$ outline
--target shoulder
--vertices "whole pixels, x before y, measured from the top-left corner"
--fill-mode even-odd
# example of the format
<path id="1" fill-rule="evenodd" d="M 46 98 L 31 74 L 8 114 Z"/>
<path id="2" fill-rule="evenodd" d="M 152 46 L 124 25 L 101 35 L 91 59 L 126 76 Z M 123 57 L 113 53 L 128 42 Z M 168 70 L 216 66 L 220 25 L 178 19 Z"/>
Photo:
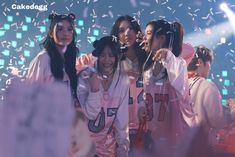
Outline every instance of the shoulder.
<path id="1" fill-rule="evenodd" d="M 129 88 L 129 75 L 128 77 L 127 73 L 120 71 L 120 73 L 118 77 L 120 78 L 119 81 L 120 79 L 120 84 L 124 85 L 126 88 Z"/>
<path id="2" fill-rule="evenodd" d="M 38 60 L 42 62 L 47 61 L 49 61 L 50 58 L 46 50 L 43 50 L 39 52 L 34 59 Z"/>
<path id="3" fill-rule="evenodd" d="M 200 90 L 203 90 L 209 92 L 219 92 L 219 91 L 215 83 L 206 79 L 202 77 L 199 77 L 197 82 L 198 82 L 199 85 L 200 83 Z M 194 79 L 195 82 L 197 79 Z"/>
<path id="4" fill-rule="evenodd" d="M 217 89 L 217 87 L 215 83 L 204 78 L 202 78 L 202 82 L 201 80 L 202 83 L 205 87 L 206 88 L 210 87 L 209 88 Z"/>

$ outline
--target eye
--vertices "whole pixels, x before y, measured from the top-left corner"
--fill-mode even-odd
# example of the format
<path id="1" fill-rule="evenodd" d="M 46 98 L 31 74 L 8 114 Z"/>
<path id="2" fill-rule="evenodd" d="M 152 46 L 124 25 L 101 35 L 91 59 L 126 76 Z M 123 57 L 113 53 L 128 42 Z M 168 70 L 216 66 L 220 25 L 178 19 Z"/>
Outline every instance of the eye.
<path id="1" fill-rule="evenodd" d="M 73 32 L 73 28 L 72 27 L 67 29 L 69 32 Z"/>
<path id="2" fill-rule="evenodd" d="M 125 29 L 124 28 L 120 28 L 118 32 L 120 33 L 124 33 L 125 31 Z"/>
<path id="3" fill-rule="evenodd" d="M 112 53 L 108 55 L 110 56 L 108 57 L 115 57 Z"/>
<path id="4" fill-rule="evenodd" d="M 100 56 L 101 57 L 105 57 L 105 54 L 101 53 Z"/>

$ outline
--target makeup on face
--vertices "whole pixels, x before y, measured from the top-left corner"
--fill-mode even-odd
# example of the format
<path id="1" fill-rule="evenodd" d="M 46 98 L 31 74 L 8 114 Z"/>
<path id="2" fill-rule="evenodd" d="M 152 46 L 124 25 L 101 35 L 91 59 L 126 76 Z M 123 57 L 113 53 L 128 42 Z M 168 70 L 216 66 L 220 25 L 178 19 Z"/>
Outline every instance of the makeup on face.
<path id="1" fill-rule="evenodd" d="M 106 46 L 101 54 L 100 53 L 99 60 L 99 66 L 102 74 L 107 75 L 107 76 L 113 73 L 115 62 L 115 57 L 112 53 L 110 48 L 107 46 Z"/>
<path id="2" fill-rule="evenodd" d="M 135 43 L 136 39 L 136 31 L 135 33 L 134 29 L 129 22 L 129 21 L 128 21 L 125 20 L 121 22 L 119 28 L 118 32 L 120 41 L 123 46 L 124 44 L 130 46 L 131 46 Z"/>
<path id="3" fill-rule="evenodd" d="M 59 46 L 66 46 L 70 44 L 72 42 L 73 36 L 74 31 L 73 28 L 70 23 L 66 20 L 63 20 L 59 22 L 55 25 L 53 32 L 53 35 L 52 35 L 56 44 Z"/>

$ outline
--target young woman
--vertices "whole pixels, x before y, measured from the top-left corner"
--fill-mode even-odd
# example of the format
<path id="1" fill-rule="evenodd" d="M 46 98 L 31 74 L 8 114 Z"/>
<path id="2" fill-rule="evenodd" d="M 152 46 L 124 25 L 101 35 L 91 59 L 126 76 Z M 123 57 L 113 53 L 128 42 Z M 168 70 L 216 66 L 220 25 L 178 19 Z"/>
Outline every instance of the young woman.
<path id="1" fill-rule="evenodd" d="M 78 84 L 77 93 L 79 101 L 84 112 L 88 119 L 88 126 L 92 139 L 96 142 L 96 147 L 97 155 L 101 157 L 124 157 L 128 155 L 129 144 L 128 135 L 128 98 L 129 86 L 128 77 L 122 73 L 117 69 L 118 63 L 118 57 L 120 52 L 118 44 L 115 42 L 111 36 L 107 36 L 95 41 L 93 45 L 95 49 L 92 53 L 93 56 L 97 57 L 97 61 L 95 63 L 93 67 L 85 67 L 78 75 Z"/>
<path id="2" fill-rule="evenodd" d="M 49 20 L 51 21 L 49 29 L 47 36 L 42 45 L 44 49 L 33 59 L 29 67 L 27 79 L 32 82 L 36 81 L 43 82 L 47 82 L 62 81 L 68 83 L 70 86 L 73 98 L 75 99 L 77 98 L 76 94 L 77 82 L 76 71 L 75 66 L 76 56 L 78 52 L 78 48 L 76 46 L 76 35 L 74 23 L 75 18 L 75 14 L 61 15 L 53 13 L 49 15 Z"/>
<path id="3" fill-rule="evenodd" d="M 128 107 L 129 111 L 129 119 L 130 141 L 130 148 L 132 151 L 136 137 L 137 131 L 139 127 L 139 122 L 137 114 L 139 106 L 143 103 L 143 80 L 141 75 L 143 62 L 147 59 L 147 55 L 144 51 L 141 46 L 137 41 L 138 40 L 137 36 L 141 31 L 140 26 L 137 21 L 132 17 L 128 15 L 120 16 L 115 22 L 113 26 L 110 34 L 114 40 L 119 42 L 121 48 L 123 48 L 121 55 L 120 53 L 121 60 L 120 64 L 117 68 L 129 76 L 130 85 L 129 98 L 129 103 Z M 79 71 L 86 65 L 93 64 L 95 59 L 91 54 L 90 54 L 79 57 L 77 60 L 76 65 L 77 72 Z"/>
<path id="4" fill-rule="evenodd" d="M 128 107 L 129 113 L 129 125 L 130 149 L 131 153 L 134 148 L 136 138 L 139 126 L 138 114 L 137 114 L 139 106 L 143 105 L 143 79 L 141 73 L 142 75 L 142 66 L 146 59 L 147 59 L 147 55 L 142 48 L 139 42 L 138 41 L 138 34 L 141 33 L 140 25 L 138 23 L 134 18 L 128 15 L 124 15 L 126 16 L 121 16 L 116 20 L 114 25 L 113 26 L 111 31 L 111 35 L 117 39 L 120 43 L 121 47 L 125 48 L 123 52 L 122 57 L 120 64 L 120 70 L 125 73 L 129 76 L 130 85 L 129 98 L 129 103 Z"/>
<path id="5" fill-rule="evenodd" d="M 145 50 L 149 55 L 144 66 L 144 89 L 146 110 L 140 110 L 140 119 L 142 120 L 146 117 L 148 124 L 154 142 L 153 147 L 155 153 L 161 156 L 172 156 L 176 150 L 183 136 L 185 136 L 187 129 L 188 129 L 195 124 L 195 119 L 189 99 L 189 95 L 186 62 L 179 56 L 182 50 L 183 32 L 182 25 L 177 22 L 171 24 L 164 20 L 160 20 L 156 21 L 152 21 L 146 25 L 144 41 L 145 45 Z"/>

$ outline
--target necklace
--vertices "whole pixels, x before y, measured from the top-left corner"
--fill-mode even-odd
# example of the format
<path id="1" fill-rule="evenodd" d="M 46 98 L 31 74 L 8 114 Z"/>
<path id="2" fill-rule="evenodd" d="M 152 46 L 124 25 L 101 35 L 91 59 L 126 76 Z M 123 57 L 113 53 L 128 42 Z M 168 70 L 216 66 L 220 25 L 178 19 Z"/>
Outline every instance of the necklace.
<path id="1" fill-rule="evenodd" d="M 109 88 L 112 82 L 113 78 L 113 74 L 112 74 L 108 76 L 106 75 L 102 75 L 102 79 L 103 78 L 101 82 L 105 92 L 106 91 L 109 89 Z"/>

